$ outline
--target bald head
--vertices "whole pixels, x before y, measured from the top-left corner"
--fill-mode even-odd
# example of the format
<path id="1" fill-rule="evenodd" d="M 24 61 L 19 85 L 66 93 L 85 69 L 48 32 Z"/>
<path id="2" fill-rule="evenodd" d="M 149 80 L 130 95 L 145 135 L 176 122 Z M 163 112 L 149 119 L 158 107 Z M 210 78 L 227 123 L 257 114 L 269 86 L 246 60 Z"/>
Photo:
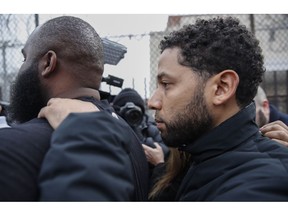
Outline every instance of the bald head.
<path id="1" fill-rule="evenodd" d="M 28 41 L 29 42 L 33 43 L 34 50 L 37 52 L 35 57 L 40 57 L 49 50 L 54 51 L 59 59 L 65 64 L 70 67 L 69 71 L 74 78 L 82 85 L 86 87 L 99 88 L 101 82 L 103 71 L 103 47 L 101 39 L 92 26 L 86 22 L 79 18 L 70 16 L 62 16 L 50 20 L 46 22 L 41 26 L 40 26 L 33 32 Z"/>
<path id="2" fill-rule="evenodd" d="M 265 100 L 267 100 L 267 98 L 266 94 L 262 88 L 262 87 L 259 86 L 257 92 L 257 93 L 254 99 L 256 104 L 258 105 L 262 105 L 260 104 Z"/>
<path id="3" fill-rule="evenodd" d="M 256 96 L 254 98 L 255 103 L 256 107 L 256 124 L 260 127 L 264 126 L 265 124 L 269 123 L 269 117 L 270 113 L 269 102 L 267 98 L 266 94 L 263 89 L 259 86 L 257 92 Z"/>

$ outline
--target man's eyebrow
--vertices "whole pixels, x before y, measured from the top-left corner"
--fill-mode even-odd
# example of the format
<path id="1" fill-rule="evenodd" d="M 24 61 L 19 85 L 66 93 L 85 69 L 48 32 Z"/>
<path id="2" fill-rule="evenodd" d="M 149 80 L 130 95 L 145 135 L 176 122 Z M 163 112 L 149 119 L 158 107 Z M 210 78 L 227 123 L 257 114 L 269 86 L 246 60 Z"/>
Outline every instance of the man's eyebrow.
<path id="1" fill-rule="evenodd" d="M 170 76 L 170 75 L 164 72 L 162 72 L 157 75 L 157 79 L 160 80 L 164 77 L 165 77 L 169 78 Z"/>

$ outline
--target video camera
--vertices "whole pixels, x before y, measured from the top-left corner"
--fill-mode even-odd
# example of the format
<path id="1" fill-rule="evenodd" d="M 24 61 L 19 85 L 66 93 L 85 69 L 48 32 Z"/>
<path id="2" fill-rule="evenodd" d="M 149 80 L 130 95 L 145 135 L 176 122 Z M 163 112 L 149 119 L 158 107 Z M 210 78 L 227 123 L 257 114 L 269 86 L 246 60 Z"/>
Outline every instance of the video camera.
<path id="1" fill-rule="evenodd" d="M 108 77 L 103 77 L 101 81 L 102 82 L 106 82 L 108 85 L 117 87 L 122 88 L 122 87 L 124 80 L 118 77 L 112 76 L 113 75 L 108 75 Z M 105 91 L 99 90 L 100 95 L 101 99 L 105 99 L 109 101 L 110 102 L 112 102 L 115 96 L 116 95 L 111 95 L 110 93 Z"/>
<path id="2" fill-rule="evenodd" d="M 102 78 L 102 82 L 106 82 L 109 86 L 110 85 L 117 87 L 122 88 L 123 82 L 124 80 L 118 77 L 112 76 L 113 75 L 108 75 L 108 77 L 104 77 Z"/>

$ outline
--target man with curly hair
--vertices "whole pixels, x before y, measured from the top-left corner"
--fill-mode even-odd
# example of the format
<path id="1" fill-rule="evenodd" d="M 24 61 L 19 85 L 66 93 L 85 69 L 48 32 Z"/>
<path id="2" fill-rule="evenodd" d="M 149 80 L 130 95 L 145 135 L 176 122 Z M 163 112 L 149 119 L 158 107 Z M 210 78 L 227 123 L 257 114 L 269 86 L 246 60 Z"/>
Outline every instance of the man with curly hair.
<path id="1" fill-rule="evenodd" d="M 258 40 L 235 18 L 228 17 L 205 20 L 199 20 L 193 25 L 188 25 L 164 38 L 160 44 L 161 53 L 158 66 L 158 86 L 148 103 L 150 107 L 156 111 L 155 118 L 163 140 L 168 146 L 177 148 L 191 155 L 190 167 L 182 181 L 176 197 L 179 201 L 271 201 L 288 200 L 288 150 L 274 141 L 262 136 L 255 122 L 255 105 L 253 101 L 265 70 L 263 66 L 263 58 Z"/>
<path id="2" fill-rule="evenodd" d="M 255 121 L 255 105 L 253 101 L 264 73 L 262 52 L 257 39 L 235 18 L 228 17 L 226 18 L 215 18 L 207 20 L 197 20 L 194 25 L 187 25 L 165 37 L 160 44 L 161 54 L 159 59 L 157 79 L 158 83 L 157 88 L 148 102 L 149 107 L 155 110 L 155 119 L 164 143 L 171 147 L 178 148 L 185 155 L 189 155 L 189 161 L 185 165 L 185 171 L 178 173 L 179 169 L 174 161 L 175 166 L 172 172 L 164 174 L 164 177 L 172 176 L 181 182 L 174 200 L 183 201 L 279 201 L 288 200 L 288 149 L 276 142 L 266 137 L 262 136 Z M 64 100 L 61 106 L 54 103 L 43 109 L 40 114 L 48 119 L 51 124 L 58 125 L 61 120 L 60 116 L 66 116 L 71 106 L 67 103 L 65 108 Z M 162 191 L 170 187 L 173 180 L 162 187 Z M 73 104 L 74 111 L 80 109 L 79 105 Z M 81 111 L 89 110 L 81 103 Z"/>

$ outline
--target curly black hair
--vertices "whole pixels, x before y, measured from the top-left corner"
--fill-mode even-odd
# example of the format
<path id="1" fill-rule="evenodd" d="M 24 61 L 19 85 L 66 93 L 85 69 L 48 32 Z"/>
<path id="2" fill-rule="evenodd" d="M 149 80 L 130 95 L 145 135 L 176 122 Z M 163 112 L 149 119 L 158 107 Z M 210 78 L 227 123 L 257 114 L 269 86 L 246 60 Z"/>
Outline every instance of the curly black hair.
<path id="1" fill-rule="evenodd" d="M 177 47 L 181 49 L 181 58 L 178 59 L 179 64 L 190 67 L 201 76 L 210 78 L 209 77 L 222 71 L 228 69 L 234 70 L 238 74 L 240 81 L 236 93 L 237 102 L 240 107 L 244 107 L 252 101 L 257 92 L 257 86 L 261 83 L 265 69 L 263 65 L 263 57 L 259 42 L 251 32 L 249 32 L 245 26 L 240 24 L 239 19 L 232 17 L 228 17 L 224 18 L 218 17 L 208 20 L 198 19 L 194 25 L 187 25 L 177 31 L 172 32 L 161 41 L 159 46 L 162 54 L 162 52 L 167 48 Z"/>

